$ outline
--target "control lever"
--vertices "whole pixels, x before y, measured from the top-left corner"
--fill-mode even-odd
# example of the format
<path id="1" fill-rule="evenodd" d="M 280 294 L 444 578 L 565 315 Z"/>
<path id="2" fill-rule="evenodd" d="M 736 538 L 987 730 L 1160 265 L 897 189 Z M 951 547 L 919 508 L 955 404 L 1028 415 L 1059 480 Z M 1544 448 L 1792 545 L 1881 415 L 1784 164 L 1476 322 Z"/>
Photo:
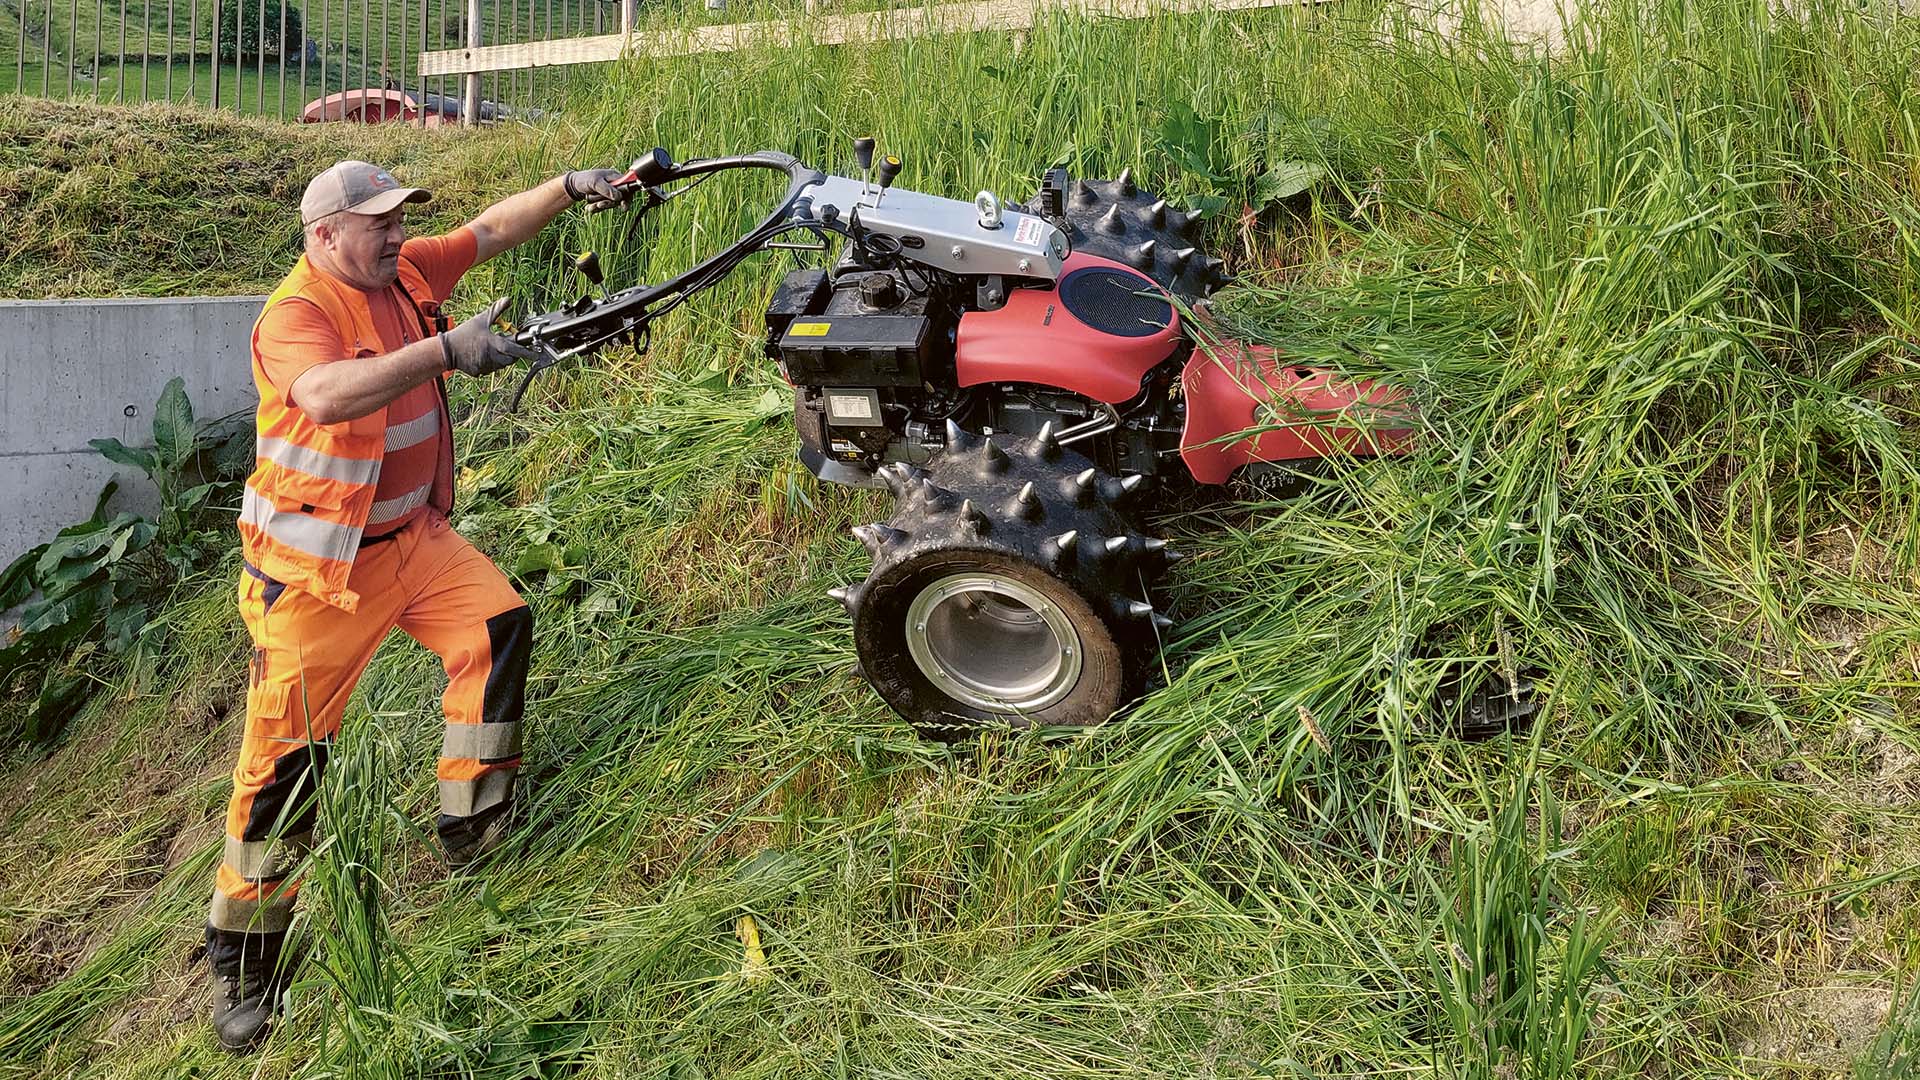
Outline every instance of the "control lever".
<path id="1" fill-rule="evenodd" d="M 863 200 L 869 193 L 870 176 L 876 142 L 873 137 L 867 136 L 854 139 L 856 163 L 862 174 L 863 187 L 862 194 Z"/>
<path id="2" fill-rule="evenodd" d="M 591 284 L 600 290 L 602 302 L 606 302 L 607 296 L 604 286 L 604 276 L 595 252 L 588 249 L 573 260 L 573 268 L 586 277 Z"/>
<path id="3" fill-rule="evenodd" d="M 882 158 L 877 168 L 877 178 L 878 190 L 875 195 L 873 205 L 877 207 L 885 192 L 891 185 L 902 169 L 902 162 L 897 156 L 887 155 Z"/>

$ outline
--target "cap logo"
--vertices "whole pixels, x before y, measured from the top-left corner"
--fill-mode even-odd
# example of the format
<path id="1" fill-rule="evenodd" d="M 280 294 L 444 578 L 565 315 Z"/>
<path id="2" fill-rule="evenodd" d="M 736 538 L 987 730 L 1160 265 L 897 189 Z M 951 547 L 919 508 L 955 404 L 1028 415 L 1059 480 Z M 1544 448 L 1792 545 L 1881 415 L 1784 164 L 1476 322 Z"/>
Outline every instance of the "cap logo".
<path id="1" fill-rule="evenodd" d="M 396 182 L 388 173 L 382 172 L 374 172 L 369 179 L 370 185 L 375 188 L 385 188 L 394 186 Z"/>

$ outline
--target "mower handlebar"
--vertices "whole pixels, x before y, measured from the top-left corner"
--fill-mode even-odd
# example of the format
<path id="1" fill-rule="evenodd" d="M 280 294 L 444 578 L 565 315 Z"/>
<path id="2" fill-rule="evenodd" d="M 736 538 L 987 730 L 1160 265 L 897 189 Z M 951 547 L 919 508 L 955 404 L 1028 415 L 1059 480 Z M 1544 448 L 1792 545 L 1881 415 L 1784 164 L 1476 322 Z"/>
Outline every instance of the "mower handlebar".
<path id="1" fill-rule="evenodd" d="M 821 173 L 790 155 L 773 150 L 675 163 L 663 148 L 655 148 L 634 161 L 628 172 L 614 186 L 647 191 L 651 197 L 638 205 L 640 213 L 678 193 L 658 190 L 664 185 L 735 169 L 762 169 L 785 173 L 789 179 L 788 189 L 776 208 L 739 240 L 681 274 L 657 284 L 635 286 L 597 300 L 586 298 L 529 319 L 513 336 L 517 342 L 542 350 L 551 358 L 536 362 L 535 371 L 567 356 L 587 352 L 621 336 L 642 333 L 654 315 L 653 306 L 688 295 L 715 284 L 764 242 L 767 234 L 787 221 L 800 190 L 823 179 Z"/>

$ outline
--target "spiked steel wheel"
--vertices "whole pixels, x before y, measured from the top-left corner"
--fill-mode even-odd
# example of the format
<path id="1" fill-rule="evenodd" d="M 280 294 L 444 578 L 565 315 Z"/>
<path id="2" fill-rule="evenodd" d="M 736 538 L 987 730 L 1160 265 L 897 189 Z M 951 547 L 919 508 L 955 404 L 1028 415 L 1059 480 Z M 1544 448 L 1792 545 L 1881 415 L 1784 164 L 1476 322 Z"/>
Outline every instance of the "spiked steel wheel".
<path id="1" fill-rule="evenodd" d="M 829 592 L 849 609 L 863 672 L 885 701 L 923 732 L 936 737 L 953 737 L 984 724 L 1085 726 L 1099 723 L 1140 691 L 1159 638 L 1172 623 L 1145 599 L 1145 586 L 1164 569 L 1169 557 L 1164 541 L 1139 535 L 1128 509 L 1142 479 L 1109 477 L 1054 440 L 1050 426 L 1031 440 L 997 442 L 948 425 L 946 450 L 925 471 L 894 464 L 880 473 L 898 502 L 889 522 L 860 526 L 854 533 L 874 555 L 873 571 L 863 583 Z"/>
<path id="2" fill-rule="evenodd" d="M 1070 180 L 1065 193 L 1063 225 L 1073 249 L 1126 264 L 1146 274 L 1175 295 L 1189 301 L 1206 296 L 1231 281 L 1221 260 L 1204 255 L 1198 248 L 1201 220 L 1198 212 L 1185 212 L 1138 188 L 1129 170 L 1124 170 L 1113 180 Z M 1021 209 L 1037 214 L 1039 197 Z"/>

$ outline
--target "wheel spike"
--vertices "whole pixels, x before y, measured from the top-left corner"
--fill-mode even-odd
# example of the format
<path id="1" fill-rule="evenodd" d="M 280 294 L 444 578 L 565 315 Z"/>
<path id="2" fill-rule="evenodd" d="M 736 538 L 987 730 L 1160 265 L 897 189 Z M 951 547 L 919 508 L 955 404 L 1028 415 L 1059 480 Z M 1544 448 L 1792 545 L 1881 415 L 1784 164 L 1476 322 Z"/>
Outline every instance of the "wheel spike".
<path id="1" fill-rule="evenodd" d="M 1077 530 L 1069 530 L 1048 539 L 1043 546 L 1054 569 L 1062 569 L 1069 561 L 1078 538 Z"/>
<path id="2" fill-rule="evenodd" d="M 1168 204 L 1163 198 L 1151 204 L 1146 211 L 1144 219 L 1149 226 L 1157 229 L 1165 226 L 1167 216 Z"/>
<path id="3" fill-rule="evenodd" d="M 1090 467 L 1071 478 L 1068 494 L 1077 502 L 1085 504 L 1095 495 L 1096 470 Z"/>
<path id="4" fill-rule="evenodd" d="M 1086 180 L 1082 179 L 1074 181 L 1072 191 L 1072 200 L 1075 206 L 1088 207 L 1098 203 L 1098 194 Z"/>
<path id="5" fill-rule="evenodd" d="M 1152 269 L 1156 256 L 1156 241 L 1149 239 L 1134 249 L 1130 254 L 1129 261 L 1136 267 L 1140 269 Z"/>
<path id="6" fill-rule="evenodd" d="M 842 585 L 826 590 L 826 595 L 851 610 L 854 602 L 850 587 Z"/>
<path id="7" fill-rule="evenodd" d="M 1224 270 L 1225 264 L 1223 260 L 1211 256 L 1202 261 L 1202 272 L 1215 282 L 1223 281 L 1226 276 Z"/>
<path id="8" fill-rule="evenodd" d="M 1174 626 L 1174 621 L 1166 615 L 1158 613 L 1154 613 L 1151 617 L 1151 621 L 1156 631 L 1163 633 L 1170 630 Z"/>
<path id="9" fill-rule="evenodd" d="M 985 439 L 983 443 L 983 452 L 986 462 L 986 468 L 989 473 L 997 473 L 1005 471 L 1012 464 L 1010 456 L 990 439 Z"/>
<path id="10" fill-rule="evenodd" d="M 1142 538 L 1142 546 L 1143 550 L 1149 553 L 1157 553 L 1164 552 L 1167 547 L 1167 542 L 1162 538 Z"/>
<path id="11" fill-rule="evenodd" d="M 1131 495 L 1142 488 L 1146 479 L 1144 475 L 1135 473 L 1121 478 L 1118 484 L 1119 492 L 1122 497 Z"/>
<path id="12" fill-rule="evenodd" d="M 1055 437 L 1053 421 L 1046 421 L 1042 426 L 1033 441 L 1038 455 L 1044 460 L 1051 461 L 1059 455 L 1059 445 Z"/>
<path id="13" fill-rule="evenodd" d="M 1175 249 L 1172 255 L 1172 266 L 1176 273 L 1183 271 L 1187 264 L 1197 253 L 1197 249 L 1191 246 Z"/>
<path id="14" fill-rule="evenodd" d="M 1200 228 L 1201 218 L 1197 212 L 1189 212 L 1181 215 L 1181 219 L 1175 227 L 1177 232 L 1189 238 L 1197 237 Z"/>
<path id="15" fill-rule="evenodd" d="M 946 446 L 950 450 L 966 449 L 971 445 L 974 437 L 953 420 L 948 418 L 945 425 Z"/>
<path id="16" fill-rule="evenodd" d="M 1035 490 L 1035 485 L 1031 480 L 1023 484 L 1015 496 L 1013 505 L 1009 511 L 1014 515 L 1029 520 L 1037 519 L 1043 514 L 1043 508 Z"/>
<path id="17" fill-rule="evenodd" d="M 990 526 L 990 519 L 981 511 L 975 507 L 971 499 L 964 499 L 959 512 L 962 521 L 969 530 L 977 535 L 985 534 Z"/>
<path id="18" fill-rule="evenodd" d="M 1104 541 L 1103 548 L 1106 554 L 1113 555 L 1124 552 L 1129 545 L 1129 538 L 1123 535 L 1111 537 Z"/>
<path id="19" fill-rule="evenodd" d="M 898 469 L 893 465 L 887 465 L 877 470 L 878 477 L 886 486 L 891 493 L 897 497 L 904 493 L 908 480 L 907 474 L 904 469 Z"/>
<path id="20" fill-rule="evenodd" d="M 1145 618 L 1155 615 L 1155 610 L 1150 603 L 1135 600 L 1128 602 L 1126 609 L 1127 615 L 1134 618 Z"/>
<path id="21" fill-rule="evenodd" d="M 1119 235 L 1125 233 L 1127 227 L 1126 222 L 1122 219 L 1119 205 L 1115 204 L 1099 220 L 1096 227 L 1103 232 L 1114 235 Z"/>
<path id="22" fill-rule="evenodd" d="M 1166 562 L 1170 565 L 1181 563 L 1189 560 L 1192 557 L 1186 552 L 1169 548 L 1165 551 L 1164 556 Z"/>
<path id="23" fill-rule="evenodd" d="M 1116 181 L 1116 188 L 1120 197 L 1131 197 L 1137 192 L 1132 177 L 1131 168 L 1123 168 Z"/>
<path id="24" fill-rule="evenodd" d="M 882 547 L 896 543 L 907 538 L 910 534 L 881 523 L 873 523 L 856 527 L 852 532 L 871 553 L 877 554 Z"/>

